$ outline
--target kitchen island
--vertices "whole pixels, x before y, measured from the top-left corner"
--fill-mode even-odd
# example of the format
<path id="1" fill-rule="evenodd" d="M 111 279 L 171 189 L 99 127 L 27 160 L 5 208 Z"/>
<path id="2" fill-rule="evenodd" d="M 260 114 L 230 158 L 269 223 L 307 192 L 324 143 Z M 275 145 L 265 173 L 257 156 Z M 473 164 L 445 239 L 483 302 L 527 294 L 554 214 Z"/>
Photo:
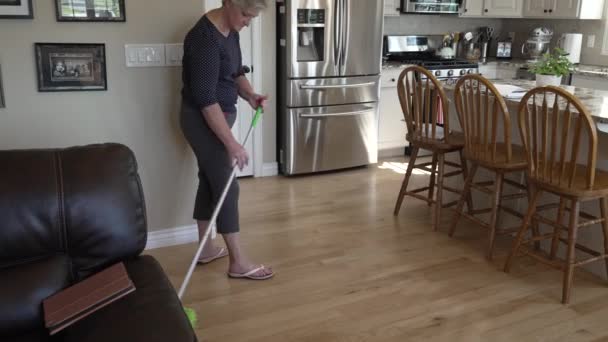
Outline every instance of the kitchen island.
<path id="1" fill-rule="evenodd" d="M 560 86 L 580 99 L 584 106 L 588 109 L 594 120 L 598 129 L 597 168 L 608 170 L 608 91 L 604 91 L 570 86 Z M 591 227 L 579 230 L 579 242 L 586 246 L 599 251 L 603 251 L 603 235 L 599 224 Z M 512 143 L 521 144 L 517 115 L 521 97 L 515 98 L 504 98 L 510 113 L 512 127 L 511 131 Z M 451 130 L 461 131 L 453 98 L 455 85 L 447 85 L 443 86 L 449 100 L 449 119 Z M 489 80 L 495 84 L 518 86 L 528 91 L 536 86 L 535 81 L 506 79 Z M 603 260 L 583 266 L 589 271 L 605 279 L 607 278 Z M 600 215 L 599 201 L 595 200 L 582 203 L 581 209 L 596 216 Z M 474 206 L 478 209 L 486 207 L 489 199 L 486 195 L 473 191 Z M 527 199 L 523 199 L 516 201 L 508 201 L 503 204 L 520 212 L 524 212 L 527 208 Z M 518 225 L 521 221 L 508 215 L 502 215 L 499 219 L 499 225 L 503 227 L 508 226 Z M 539 205 L 557 202 L 557 197 L 544 192 Z M 476 176 L 476 181 L 493 179 L 493 174 L 482 172 L 486 170 L 480 169 L 479 176 Z M 458 187 L 462 187 L 462 180 L 454 176 L 450 181 L 455 182 L 451 185 Z M 557 211 L 544 211 L 543 215 L 554 219 Z M 524 183 L 525 176 L 521 174 L 511 179 Z M 565 245 L 561 245 L 559 255 L 563 256 L 565 252 Z M 541 227 L 544 232 L 550 232 L 547 226 Z M 543 247 L 548 249 L 550 241 L 546 241 Z M 451 201 L 452 197 L 445 196 L 447 202 Z M 456 155 L 450 157 L 456 159 Z M 583 149 L 581 155 L 585 154 Z M 457 231 L 455 237 L 459 236 Z"/>

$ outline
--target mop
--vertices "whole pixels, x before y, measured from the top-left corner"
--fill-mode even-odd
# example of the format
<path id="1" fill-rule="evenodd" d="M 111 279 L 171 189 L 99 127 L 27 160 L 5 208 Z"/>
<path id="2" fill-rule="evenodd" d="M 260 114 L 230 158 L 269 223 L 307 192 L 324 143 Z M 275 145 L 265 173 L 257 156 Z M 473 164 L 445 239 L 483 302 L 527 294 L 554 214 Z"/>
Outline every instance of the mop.
<path id="1" fill-rule="evenodd" d="M 211 234 L 211 239 L 215 239 L 217 235 L 216 223 L 217 217 L 230 187 L 235 177 L 238 170 L 238 165 L 235 163 L 234 167 L 209 221 L 208 228 L 200 243 L 186 275 L 178 292 L 178 298 L 181 300 L 189 284 L 192 275 L 202 252 L 203 247 Z M 257 124 L 262 112 L 262 108 L 260 105 L 256 110 L 256 111 L 242 145 L 246 144 L 250 134 Z M 195 311 L 190 308 L 184 307 L 184 310 L 192 326 L 195 327 L 197 323 L 197 316 Z"/>

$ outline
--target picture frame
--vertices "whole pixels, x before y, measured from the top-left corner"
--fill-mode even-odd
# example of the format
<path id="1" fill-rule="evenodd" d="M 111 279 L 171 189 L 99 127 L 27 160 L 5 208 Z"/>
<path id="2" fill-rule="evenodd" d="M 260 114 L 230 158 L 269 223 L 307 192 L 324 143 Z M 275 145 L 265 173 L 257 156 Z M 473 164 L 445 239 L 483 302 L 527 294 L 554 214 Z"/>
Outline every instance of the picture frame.
<path id="1" fill-rule="evenodd" d="M 6 105 L 4 93 L 2 79 L 2 75 L 1 64 L 0 67 L 0 109 L 2 108 L 6 108 Z"/>
<path id="2" fill-rule="evenodd" d="M 66 91 L 103 91 L 107 89 L 105 44 L 91 43 L 35 43 L 35 50 L 38 85 L 38 91 L 43 92 Z"/>
<path id="3" fill-rule="evenodd" d="M 125 7 L 125 0 L 55 0 L 56 13 L 57 21 L 62 22 L 126 22 Z"/>
<path id="4" fill-rule="evenodd" d="M 0 19 L 33 19 L 33 13 L 32 0 L 0 0 Z"/>

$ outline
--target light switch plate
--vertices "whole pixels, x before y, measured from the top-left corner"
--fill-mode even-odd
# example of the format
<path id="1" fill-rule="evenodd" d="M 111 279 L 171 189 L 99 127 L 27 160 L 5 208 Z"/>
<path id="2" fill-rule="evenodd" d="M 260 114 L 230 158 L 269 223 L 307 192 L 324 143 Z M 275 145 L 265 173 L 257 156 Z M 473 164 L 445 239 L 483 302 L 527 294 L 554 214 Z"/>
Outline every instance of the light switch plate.
<path id="1" fill-rule="evenodd" d="M 148 67 L 165 66 L 166 64 L 164 44 L 126 44 L 125 49 L 126 67 Z"/>
<path id="2" fill-rule="evenodd" d="M 595 35 L 588 35 L 587 40 L 587 47 L 590 48 L 594 48 L 595 42 Z"/>
<path id="3" fill-rule="evenodd" d="M 173 44 L 165 44 L 165 58 L 167 66 L 182 66 L 183 50 L 183 44 L 179 43 L 175 43 Z"/>

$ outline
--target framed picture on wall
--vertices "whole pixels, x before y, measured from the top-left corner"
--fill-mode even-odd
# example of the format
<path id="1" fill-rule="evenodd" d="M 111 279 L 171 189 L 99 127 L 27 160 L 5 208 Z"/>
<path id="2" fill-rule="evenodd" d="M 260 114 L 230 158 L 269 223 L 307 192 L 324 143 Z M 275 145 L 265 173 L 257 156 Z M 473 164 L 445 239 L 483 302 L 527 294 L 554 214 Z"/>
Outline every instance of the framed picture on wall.
<path id="1" fill-rule="evenodd" d="M 52 43 L 35 43 L 35 51 L 37 67 L 38 90 L 42 92 L 61 91 L 77 91 L 100 90 L 107 90 L 105 48 L 105 44 Z"/>
<path id="2" fill-rule="evenodd" d="M 0 19 L 32 19 L 33 15 L 32 0 L 0 0 Z"/>
<path id="3" fill-rule="evenodd" d="M 2 78 L 1 65 L 0 67 L 0 108 L 4 108 L 6 107 L 4 94 L 3 87 Z"/>
<path id="4" fill-rule="evenodd" d="M 125 0 L 55 0 L 57 21 L 82 21 L 105 22 L 122 22 L 126 21 L 125 10 Z"/>

